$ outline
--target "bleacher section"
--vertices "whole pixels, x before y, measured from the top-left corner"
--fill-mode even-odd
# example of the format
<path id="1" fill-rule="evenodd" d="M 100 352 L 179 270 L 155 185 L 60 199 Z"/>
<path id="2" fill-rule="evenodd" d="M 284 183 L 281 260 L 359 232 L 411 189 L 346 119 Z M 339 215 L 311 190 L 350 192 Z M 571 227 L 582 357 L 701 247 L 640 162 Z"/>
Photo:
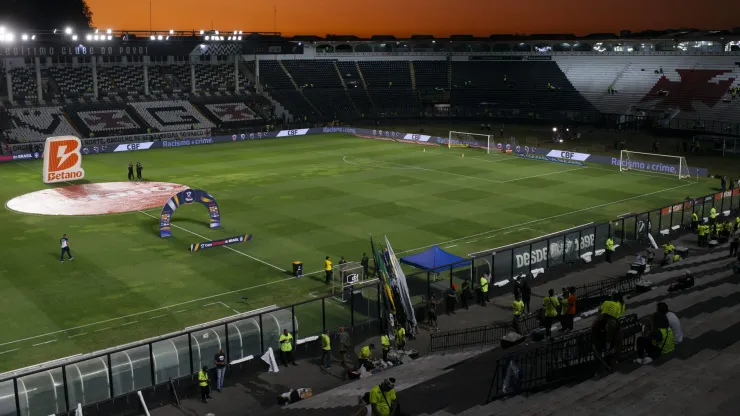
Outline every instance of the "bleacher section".
<path id="1" fill-rule="evenodd" d="M 112 66 L 98 67 L 97 71 L 98 75 L 98 90 L 100 95 L 123 95 L 144 94 L 144 78 L 142 66 L 126 65 L 128 66 Z"/>
<path id="2" fill-rule="evenodd" d="M 295 87 L 293 83 L 277 61 L 271 60 L 260 60 L 260 81 L 273 98 L 282 104 L 297 120 L 303 120 L 304 116 L 308 119 L 313 119 L 317 117 L 314 110 L 299 91 Z"/>
<path id="3" fill-rule="evenodd" d="M 33 108 L 10 109 L 9 113 L 11 124 L 13 128 L 5 132 L 8 139 L 19 142 L 44 142 L 46 138 L 54 136 L 67 135 L 79 136 L 79 133 L 73 128 L 65 117 L 62 107 L 39 107 Z"/>
<path id="4" fill-rule="evenodd" d="M 367 93 L 363 86 L 359 73 L 357 69 L 357 65 L 355 61 L 338 61 L 337 64 L 341 75 L 349 92 L 350 96 L 361 116 L 364 114 L 369 115 L 373 113 L 373 106 Z"/>
<path id="5" fill-rule="evenodd" d="M 29 99 L 37 99 L 37 88 L 36 75 L 30 69 L 23 67 L 25 68 L 15 68 L 10 71 L 11 76 L 13 81 L 12 85 L 13 91 L 14 100 Z"/>
<path id="6" fill-rule="evenodd" d="M 90 137 L 90 132 L 96 137 L 135 134 L 140 134 L 145 133 L 145 129 L 141 127 L 122 105 L 116 109 L 115 105 L 108 104 L 74 108 L 67 108 L 69 114 L 82 135 L 82 137 Z"/>
<path id="7" fill-rule="evenodd" d="M 740 67 L 734 62 L 738 59 L 730 56 L 555 56 L 555 60 L 575 87 L 602 113 L 633 113 L 639 110 L 655 110 L 667 113 L 680 110 L 679 118 L 711 120 L 740 121 L 740 102 L 731 100 L 728 92 L 729 88 L 740 86 Z M 606 90 L 611 86 L 618 92 L 611 94 Z M 654 73 L 662 68 L 664 73 Z"/>
<path id="8" fill-rule="evenodd" d="M 446 60 L 441 60 L 433 61 L 426 60 L 422 61 L 413 61 L 415 76 L 416 88 L 421 90 L 426 89 L 426 90 L 438 88 L 449 89 L 448 71 L 449 65 Z"/>
<path id="9" fill-rule="evenodd" d="M 243 102 L 227 102 L 225 103 L 213 103 L 201 105 L 200 107 L 211 119 L 216 120 L 222 125 L 236 125 L 253 124 L 262 120 L 260 116 L 258 115 Z"/>
<path id="10" fill-rule="evenodd" d="M 194 127 L 197 128 L 211 128 L 215 127 L 214 123 L 209 120 L 187 101 L 179 100 L 177 101 L 164 101 L 142 102 L 132 103 L 131 106 L 146 123 L 151 126 L 152 130 L 161 132 L 189 130 Z"/>
<path id="11" fill-rule="evenodd" d="M 164 75 L 165 67 L 157 65 L 149 66 L 148 72 L 149 90 L 150 94 L 159 94 L 165 92 L 169 92 L 173 91 L 173 87 L 167 80 Z"/>
<path id="12" fill-rule="evenodd" d="M 221 91 L 219 92 L 233 91 L 235 87 L 234 69 L 234 65 L 196 65 L 195 70 L 196 86 L 198 91 L 204 92 Z M 245 79 L 240 79 L 240 85 L 244 84 Z"/>
<path id="13" fill-rule="evenodd" d="M 85 95 L 89 96 L 93 96 L 93 79 L 91 67 L 87 66 L 68 67 L 64 66 L 50 66 L 49 73 L 55 82 L 58 88 L 56 97 L 73 97 Z"/>
<path id="14" fill-rule="evenodd" d="M 345 90 L 333 61 L 325 60 L 284 60 L 282 63 L 295 82 L 309 101 L 314 104 L 323 115 L 328 118 L 357 118 L 359 115 L 355 109 L 350 98 Z"/>
<path id="15" fill-rule="evenodd" d="M 452 85 L 451 105 L 474 109 L 488 106 L 492 112 L 498 110 L 518 110 L 520 114 L 549 112 L 576 111 L 588 113 L 597 111 L 576 90 L 555 62 L 503 61 L 452 61 Z M 548 84 L 553 88 L 548 90 Z"/>
<path id="16" fill-rule="evenodd" d="M 400 114 L 414 114 L 419 106 L 418 100 L 412 90 L 409 61 L 359 61 L 359 67 L 368 89 L 372 101 L 378 113 L 391 115 Z"/>

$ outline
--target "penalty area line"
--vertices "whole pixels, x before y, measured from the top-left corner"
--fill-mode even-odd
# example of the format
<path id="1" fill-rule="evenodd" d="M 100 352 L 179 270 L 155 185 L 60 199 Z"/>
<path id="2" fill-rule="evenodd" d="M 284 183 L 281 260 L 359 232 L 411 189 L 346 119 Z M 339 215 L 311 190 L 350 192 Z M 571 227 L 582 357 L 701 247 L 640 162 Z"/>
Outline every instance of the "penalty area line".
<path id="1" fill-rule="evenodd" d="M 277 266 L 257 258 L 249 255 L 243 252 L 228 246 L 222 246 L 222 247 L 261 263 L 281 272 L 285 272 L 286 270 Z M 174 224 L 170 224 L 174 227 L 191 234 L 204 240 L 205 241 L 209 241 L 208 238 L 189 230 Z M 154 219 L 159 218 L 146 212 L 139 210 L 138 212 Z"/>

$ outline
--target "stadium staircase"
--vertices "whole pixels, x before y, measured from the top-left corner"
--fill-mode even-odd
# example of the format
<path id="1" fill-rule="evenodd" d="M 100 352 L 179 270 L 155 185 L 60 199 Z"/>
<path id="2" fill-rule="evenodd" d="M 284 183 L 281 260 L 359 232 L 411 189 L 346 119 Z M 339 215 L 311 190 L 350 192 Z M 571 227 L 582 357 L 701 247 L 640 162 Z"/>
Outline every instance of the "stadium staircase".
<path id="1" fill-rule="evenodd" d="M 417 90 L 416 79 L 415 70 L 413 61 L 410 61 L 409 64 L 410 75 L 411 83 L 412 90 L 416 91 Z"/>
<path id="2" fill-rule="evenodd" d="M 332 61 L 332 64 L 335 70 L 343 88 L 346 96 L 354 111 L 357 116 L 360 116 L 362 113 L 358 108 L 352 97 L 345 81 L 338 66 L 337 61 Z"/>
<path id="3" fill-rule="evenodd" d="M 362 84 L 362 86 L 372 107 L 372 112 L 377 115 L 377 107 L 368 89 L 367 83 L 365 79 L 364 75 L 359 64 L 359 62 L 355 61 L 354 64 Z"/>

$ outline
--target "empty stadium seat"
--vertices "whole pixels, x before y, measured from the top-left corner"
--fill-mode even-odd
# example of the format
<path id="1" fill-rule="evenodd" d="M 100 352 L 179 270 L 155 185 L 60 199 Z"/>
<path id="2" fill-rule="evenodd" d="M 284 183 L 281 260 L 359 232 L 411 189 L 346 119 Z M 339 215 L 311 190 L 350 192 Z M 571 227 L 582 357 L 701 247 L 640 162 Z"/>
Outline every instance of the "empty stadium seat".
<path id="1" fill-rule="evenodd" d="M 8 111 L 12 128 L 5 132 L 7 138 L 13 141 L 20 142 L 41 142 L 52 136 L 68 135 L 79 136 L 79 134 L 71 125 L 66 118 L 62 107 L 36 107 L 32 108 L 15 108 Z"/>
<path id="2" fill-rule="evenodd" d="M 169 131 L 175 131 L 190 130 L 194 126 L 198 128 L 213 128 L 215 125 L 188 102 L 183 100 L 178 100 L 174 101 L 156 101 L 131 103 L 131 106 L 137 113 L 153 130 L 162 132 Z"/>

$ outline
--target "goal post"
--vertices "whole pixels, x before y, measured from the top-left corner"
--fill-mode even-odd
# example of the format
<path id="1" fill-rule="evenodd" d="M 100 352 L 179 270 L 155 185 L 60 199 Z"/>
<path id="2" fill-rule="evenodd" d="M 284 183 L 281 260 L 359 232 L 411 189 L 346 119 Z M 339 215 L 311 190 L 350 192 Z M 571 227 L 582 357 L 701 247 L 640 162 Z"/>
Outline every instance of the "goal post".
<path id="1" fill-rule="evenodd" d="M 447 146 L 448 148 L 459 147 L 464 147 L 479 148 L 485 150 L 487 154 L 491 152 L 492 135 L 488 134 L 465 132 L 449 131 Z"/>
<path id="2" fill-rule="evenodd" d="M 671 176 L 677 179 L 694 179 L 698 181 L 698 174 L 692 174 L 690 169 L 684 156 L 678 156 L 622 150 L 620 153 L 619 167 L 620 171 L 636 171 L 667 176 Z"/>

